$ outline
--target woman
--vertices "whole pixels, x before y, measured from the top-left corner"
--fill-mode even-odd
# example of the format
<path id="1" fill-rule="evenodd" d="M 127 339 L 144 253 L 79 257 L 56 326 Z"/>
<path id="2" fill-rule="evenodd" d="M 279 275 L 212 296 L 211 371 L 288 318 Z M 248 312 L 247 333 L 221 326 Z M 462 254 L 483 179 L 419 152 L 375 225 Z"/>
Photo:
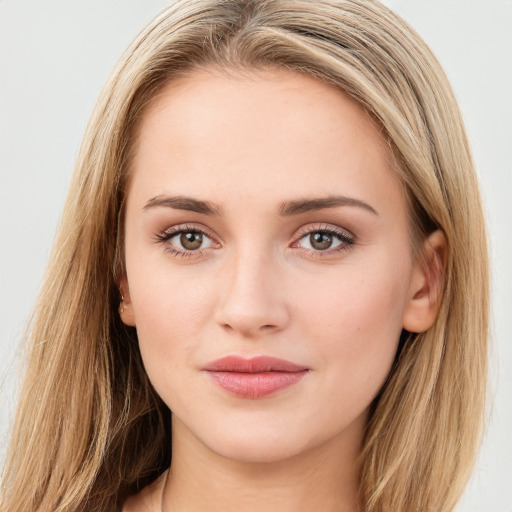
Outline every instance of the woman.
<path id="1" fill-rule="evenodd" d="M 30 331 L 31 354 L 4 482 L 2 510 L 260 510 L 452 510 L 469 476 L 480 434 L 486 369 L 488 279 L 484 229 L 477 185 L 460 115 L 444 74 L 426 46 L 406 24 L 378 2 L 358 1 L 181 1 L 162 13 L 129 48 L 102 94 L 86 134 L 56 247 Z"/>

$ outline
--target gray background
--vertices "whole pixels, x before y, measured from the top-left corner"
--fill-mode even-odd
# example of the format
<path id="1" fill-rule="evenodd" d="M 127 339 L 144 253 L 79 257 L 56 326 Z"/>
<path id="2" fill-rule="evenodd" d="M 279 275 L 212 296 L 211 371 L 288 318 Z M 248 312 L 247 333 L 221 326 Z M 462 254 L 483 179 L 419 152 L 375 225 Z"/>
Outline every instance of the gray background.
<path id="1" fill-rule="evenodd" d="M 0 462 L 20 380 L 18 368 L 20 363 L 19 340 L 39 287 L 83 131 L 100 89 L 120 54 L 145 23 L 167 4 L 165 0 L 0 0 Z M 493 279 L 493 349 L 491 365 L 491 396 L 493 404 L 484 444 L 473 478 L 459 507 L 458 512 L 511 512 L 512 506 L 512 346 L 509 339 L 512 328 L 512 206 L 512 0 L 387 0 L 388 4 L 411 23 L 431 46 L 445 68 L 458 96 L 472 143 L 482 185 L 490 232 Z"/>

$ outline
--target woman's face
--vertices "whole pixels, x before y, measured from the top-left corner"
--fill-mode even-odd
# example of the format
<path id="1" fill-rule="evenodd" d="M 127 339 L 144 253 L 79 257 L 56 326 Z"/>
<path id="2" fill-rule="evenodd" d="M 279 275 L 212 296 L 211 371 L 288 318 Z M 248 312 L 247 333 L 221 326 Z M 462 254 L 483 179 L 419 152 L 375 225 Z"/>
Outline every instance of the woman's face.
<path id="1" fill-rule="evenodd" d="M 122 320 L 136 327 L 145 368 L 157 392 L 173 412 L 174 436 L 185 435 L 212 451 L 229 458 L 250 461 L 269 461 L 287 458 L 319 446 L 342 445 L 359 446 L 369 406 L 384 383 L 396 354 L 398 340 L 416 293 L 420 272 L 411 256 L 406 201 L 392 169 L 390 149 L 375 123 L 359 106 L 332 86 L 286 70 L 270 70 L 238 75 L 198 71 L 165 87 L 144 114 L 136 140 L 127 200 L 125 233 L 126 275 L 121 284 L 127 306 Z"/>

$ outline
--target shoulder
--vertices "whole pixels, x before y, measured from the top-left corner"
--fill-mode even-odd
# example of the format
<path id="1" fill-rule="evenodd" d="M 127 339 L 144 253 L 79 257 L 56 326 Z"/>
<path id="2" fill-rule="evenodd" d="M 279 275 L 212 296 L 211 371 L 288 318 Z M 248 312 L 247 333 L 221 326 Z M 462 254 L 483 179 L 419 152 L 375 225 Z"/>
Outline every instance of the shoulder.
<path id="1" fill-rule="evenodd" d="M 155 481 L 143 489 L 142 491 L 135 495 L 131 496 L 124 502 L 122 512 L 160 512 L 161 497 L 166 478 L 167 470 Z"/>

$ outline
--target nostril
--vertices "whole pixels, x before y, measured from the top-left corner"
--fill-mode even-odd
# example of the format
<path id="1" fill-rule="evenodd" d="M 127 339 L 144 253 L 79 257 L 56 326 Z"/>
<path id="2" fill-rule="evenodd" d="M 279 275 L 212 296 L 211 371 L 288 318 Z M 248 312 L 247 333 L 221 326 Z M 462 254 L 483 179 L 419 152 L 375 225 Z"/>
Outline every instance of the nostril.
<path id="1" fill-rule="evenodd" d="M 276 326 L 271 324 L 267 324 L 260 326 L 259 329 L 263 330 L 267 330 L 276 328 Z M 235 328 L 234 326 L 228 323 L 225 323 L 221 326 L 229 330 L 234 330 Z"/>

